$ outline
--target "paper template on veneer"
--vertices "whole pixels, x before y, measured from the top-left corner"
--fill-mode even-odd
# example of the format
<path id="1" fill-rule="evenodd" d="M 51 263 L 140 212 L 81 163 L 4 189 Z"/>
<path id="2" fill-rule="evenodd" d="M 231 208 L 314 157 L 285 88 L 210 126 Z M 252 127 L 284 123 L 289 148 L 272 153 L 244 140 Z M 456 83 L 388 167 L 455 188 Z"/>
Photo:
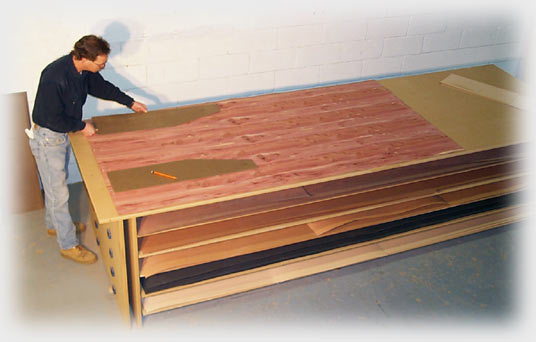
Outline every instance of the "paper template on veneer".
<path id="1" fill-rule="evenodd" d="M 108 177 L 115 192 L 125 191 L 193 179 L 203 178 L 252 169 L 257 167 L 252 160 L 200 160 L 183 160 L 167 163 L 157 164 L 135 168 L 113 171 L 108 173 Z M 153 174 L 152 171 L 156 171 L 177 178 L 173 179 Z"/>
<path id="2" fill-rule="evenodd" d="M 105 116 L 98 116 L 91 118 L 97 130 L 97 134 L 107 134 L 159 128 L 175 126 L 189 122 L 205 116 L 219 112 L 219 108 L 218 104 L 205 104 L 199 105 L 173 108 L 151 111 L 143 113 L 120 114 Z"/>

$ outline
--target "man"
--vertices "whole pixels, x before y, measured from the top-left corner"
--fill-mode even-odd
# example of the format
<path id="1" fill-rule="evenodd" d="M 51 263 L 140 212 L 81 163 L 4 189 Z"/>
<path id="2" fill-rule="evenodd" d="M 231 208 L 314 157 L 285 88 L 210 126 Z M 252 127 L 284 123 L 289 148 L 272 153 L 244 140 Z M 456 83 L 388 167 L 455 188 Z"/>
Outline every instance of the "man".
<path id="1" fill-rule="evenodd" d="M 109 44 L 99 36 L 87 35 L 76 42 L 71 53 L 58 59 L 47 66 L 41 74 L 32 115 L 34 125 L 30 137 L 30 147 L 36 160 L 45 195 L 46 221 L 49 235 L 56 235 L 61 256 L 86 265 L 96 262 L 97 258 L 95 254 L 81 245 L 78 240 L 75 226 L 69 213 L 68 204 L 69 193 L 66 181 L 67 175 L 66 170 L 70 153 L 70 147 L 67 132 L 81 131 L 85 136 L 95 135 L 96 131 L 91 122 L 82 120 L 82 109 L 88 94 L 102 99 L 115 101 L 128 107 L 137 112 L 147 112 L 146 105 L 138 102 L 102 77 L 99 71 L 105 68 L 110 50 Z M 80 223 L 79 230 L 85 228 Z"/>

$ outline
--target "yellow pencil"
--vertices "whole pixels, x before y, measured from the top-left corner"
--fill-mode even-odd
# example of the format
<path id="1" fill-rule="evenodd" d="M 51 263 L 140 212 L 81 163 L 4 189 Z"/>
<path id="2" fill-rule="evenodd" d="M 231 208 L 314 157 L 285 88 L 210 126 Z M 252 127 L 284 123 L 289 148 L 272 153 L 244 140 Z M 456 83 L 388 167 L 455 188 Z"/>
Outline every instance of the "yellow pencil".
<path id="1" fill-rule="evenodd" d="M 163 177 L 175 180 L 177 179 L 176 177 L 168 174 L 163 173 L 153 170 L 151 170 L 151 174 L 157 175 Z"/>

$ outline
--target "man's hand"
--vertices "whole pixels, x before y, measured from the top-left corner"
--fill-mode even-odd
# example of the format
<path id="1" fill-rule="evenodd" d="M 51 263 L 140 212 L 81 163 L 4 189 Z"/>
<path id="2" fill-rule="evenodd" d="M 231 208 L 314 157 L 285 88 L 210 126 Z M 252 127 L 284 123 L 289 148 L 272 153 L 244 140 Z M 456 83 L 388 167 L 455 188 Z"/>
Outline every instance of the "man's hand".
<path id="1" fill-rule="evenodd" d="M 147 112 L 147 106 L 145 104 L 138 102 L 134 101 L 132 105 L 131 104 L 131 109 L 136 112 Z"/>
<path id="2" fill-rule="evenodd" d="M 88 137 L 93 136 L 96 132 L 96 130 L 92 123 L 89 121 L 84 121 L 86 124 L 85 128 L 81 131 L 84 136 Z"/>

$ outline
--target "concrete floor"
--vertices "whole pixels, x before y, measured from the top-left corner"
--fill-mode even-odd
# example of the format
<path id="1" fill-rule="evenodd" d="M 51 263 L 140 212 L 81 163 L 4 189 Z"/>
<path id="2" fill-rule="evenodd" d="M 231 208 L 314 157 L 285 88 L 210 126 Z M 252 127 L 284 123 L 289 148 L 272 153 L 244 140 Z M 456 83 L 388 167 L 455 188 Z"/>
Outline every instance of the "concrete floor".
<path id="1" fill-rule="evenodd" d="M 21 339 L 28 340 L 52 337 L 56 340 L 70 340 L 75 333 L 77 341 L 115 334 L 115 339 L 134 339 L 158 336 L 203 336 L 210 340 L 228 338 L 239 331 L 241 336 L 256 336 L 255 340 L 273 339 L 273 335 L 289 337 L 294 335 L 313 340 L 327 334 L 331 337 L 344 333 L 359 334 L 373 332 L 376 338 L 390 331 L 400 338 L 403 330 L 414 340 L 418 331 L 446 331 L 435 338 L 460 330 L 475 329 L 489 332 L 500 327 L 515 326 L 520 317 L 520 301 L 517 295 L 519 277 L 516 271 L 519 260 L 518 250 L 523 226 L 512 225 L 399 254 L 240 294 L 144 317 L 144 327 L 128 329 L 123 324 L 102 263 L 80 265 L 60 257 L 55 239 L 46 235 L 44 223 L 44 209 L 12 217 L 9 231 L 12 235 L 9 253 L 13 262 L 7 265 L 11 280 L 6 293 L 12 293 L 8 305 L 10 318 Z M 81 183 L 71 185 L 71 210 L 73 218 L 85 222 L 88 218 L 88 199 Z M 89 229 L 81 237 L 82 243 L 94 251 L 98 251 L 93 234 Z"/>

